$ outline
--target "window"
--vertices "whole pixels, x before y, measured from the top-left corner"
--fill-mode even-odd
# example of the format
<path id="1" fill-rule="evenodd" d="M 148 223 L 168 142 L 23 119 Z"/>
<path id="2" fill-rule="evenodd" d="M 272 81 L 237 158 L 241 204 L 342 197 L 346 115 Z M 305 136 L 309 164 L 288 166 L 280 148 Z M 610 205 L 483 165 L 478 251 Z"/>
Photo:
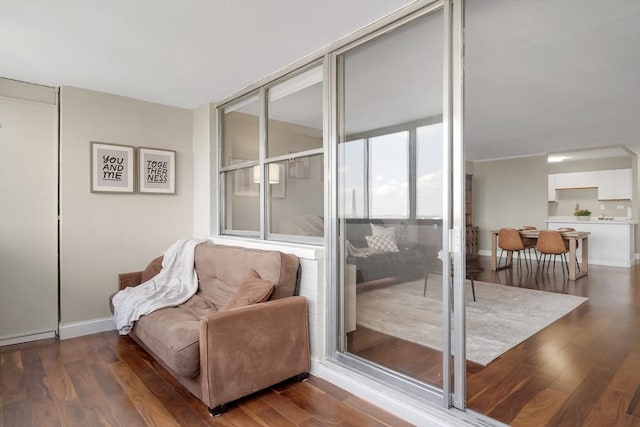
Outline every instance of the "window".
<path id="1" fill-rule="evenodd" d="M 354 140 L 340 144 L 341 172 L 343 199 L 343 213 L 345 218 L 388 218 L 403 219 L 410 218 L 427 219 L 442 218 L 442 149 L 443 139 L 441 122 L 421 126 L 413 122 L 409 124 L 396 126 L 407 130 Z M 438 116 L 429 121 L 439 120 Z M 415 174 L 410 171 L 415 170 Z"/>
<path id="2" fill-rule="evenodd" d="M 366 191 L 366 181 L 365 176 L 366 166 L 365 149 L 366 139 L 359 139 L 340 144 L 341 156 L 343 160 L 342 169 L 339 174 L 343 182 L 340 187 L 344 189 L 343 195 L 344 215 L 345 218 L 362 218 L 367 216 L 365 211 Z"/>
<path id="3" fill-rule="evenodd" d="M 222 205 L 224 212 L 222 224 L 224 229 L 244 233 L 249 232 L 255 234 L 260 231 L 259 216 L 259 179 L 256 183 L 253 177 L 253 168 L 259 157 L 259 96 L 255 94 L 224 108 L 221 121 L 223 138 L 225 142 L 222 146 L 222 165 L 225 169 L 221 173 L 221 180 L 224 189 L 222 193 L 224 197 Z"/>
<path id="4" fill-rule="evenodd" d="M 259 155 L 259 102 L 257 95 L 254 95 L 225 108 L 222 121 L 223 139 L 226 142 L 221 146 L 223 147 L 222 166 L 228 166 L 250 160 L 258 161 Z"/>
<path id="5" fill-rule="evenodd" d="M 223 107 L 221 119 L 222 151 L 220 170 L 223 191 L 222 234 L 248 235 L 278 240 L 320 242 L 324 234 L 324 180 L 323 97 L 322 66 L 315 66 L 260 89 L 258 94 Z M 265 123 L 263 131 L 260 123 Z"/>
<path id="6" fill-rule="evenodd" d="M 408 140 L 409 132 L 404 131 L 368 139 L 369 141 L 369 216 L 373 218 L 407 218 L 409 214 L 409 204 L 408 189 L 409 172 L 408 151 L 409 145 Z"/>
<path id="7" fill-rule="evenodd" d="M 418 127 L 416 130 L 417 159 L 416 172 L 416 180 L 417 218 L 437 218 L 442 217 L 443 209 L 442 201 L 443 197 L 442 157 L 443 155 L 443 132 L 442 123 L 435 123 L 435 124 Z"/>

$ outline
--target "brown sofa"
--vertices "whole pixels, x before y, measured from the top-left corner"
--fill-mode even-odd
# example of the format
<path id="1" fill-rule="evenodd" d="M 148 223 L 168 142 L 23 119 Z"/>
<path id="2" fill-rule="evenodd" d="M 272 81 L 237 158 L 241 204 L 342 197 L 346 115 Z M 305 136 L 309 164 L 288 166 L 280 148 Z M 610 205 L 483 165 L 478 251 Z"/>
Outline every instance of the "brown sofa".
<path id="1" fill-rule="evenodd" d="M 305 378 L 310 368 L 307 304 L 305 297 L 296 296 L 299 277 L 299 262 L 296 256 L 275 251 L 266 251 L 206 243 L 198 245 L 195 250 L 195 264 L 199 285 L 197 293 L 188 301 L 180 306 L 162 309 L 141 317 L 135 324 L 129 335 L 149 353 L 193 394 L 205 403 L 213 415 L 220 415 L 230 402 L 293 377 Z M 270 282 L 275 286 L 267 301 L 253 304 L 239 295 L 245 291 L 253 269 L 260 279 Z M 139 285 L 160 272 L 162 257 L 152 261 L 145 271 L 119 274 L 119 289 Z M 259 298 L 268 297 L 266 293 Z"/>

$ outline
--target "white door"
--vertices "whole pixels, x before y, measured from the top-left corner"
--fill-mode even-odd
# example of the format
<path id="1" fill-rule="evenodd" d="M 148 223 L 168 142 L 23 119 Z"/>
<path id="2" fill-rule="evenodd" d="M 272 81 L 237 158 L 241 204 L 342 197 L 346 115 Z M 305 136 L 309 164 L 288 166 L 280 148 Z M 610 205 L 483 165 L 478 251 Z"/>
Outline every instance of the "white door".
<path id="1" fill-rule="evenodd" d="M 57 225 L 57 193 L 58 189 L 57 164 L 58 155 L 57 132 L 57 105 L 0 97 L 0 195 L 1 199 L 0 220 L 0 345 L 10 344 L 53 336 L 57 330 L 58 308 Z"/>

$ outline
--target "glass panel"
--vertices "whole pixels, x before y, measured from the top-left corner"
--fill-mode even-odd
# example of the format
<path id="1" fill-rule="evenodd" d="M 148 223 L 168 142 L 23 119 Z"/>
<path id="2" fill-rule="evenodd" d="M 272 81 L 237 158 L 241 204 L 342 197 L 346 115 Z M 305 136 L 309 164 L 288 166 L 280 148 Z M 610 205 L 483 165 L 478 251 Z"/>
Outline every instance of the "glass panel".
<path id="1" fill-rule="evenodd" d="M 408 131 L 376 137 L 369 139 L 370 168 L 369 199 L 369 210 L 371 218 L 408 218 L 408 191 L 409 165 L 408 160 L 409 154 Z"/>
<path id="2" fill-rule="evenodd" d="M 339 58 L 343 68 L 344 104 L 339 112 L 344 121 L 337 126 L 345 131 L 339 135 L 338 162 L 338 216 L 340 247 L 345 247 L 345 253 L 338 256 L 341 275 L 338 288 L 345 307 L 340 324 L 344 324 L 344 333 L 337 342 L 343 343 L 341 350 L 438 388 L 442 388 L 444 335 L 442 324 L 443 290 L 449 291 L 448 283 L 443 285 L 443 266 L 438 256 L 442 248 L 442 135 L 438 144 L 434 129 L 417 129 L 416 123 L 441 122 L 443 98 L 443 15 L 441 11 L 422 17 L 347 52 Z M 411 155 L 418 144 L 420 155 Z M 419 206 L 416 212 L 410 212 L 410 205 Z M 414 185 L 408 185 L 415 175 L 418 182 Z"/>
<path id="3" fill-rule="evenodd" d="M 259 219 L 260 215 L 259 192 L 259 169 L 257 175 L 254 167 L 249 167 L 223 173 L 226 181 L 224 227 L 226 230 L 247 231 L 260 231 Z"/>
<path id="4" fill-rule="evenodd" d="M 321 66 L 303 73 L 269 89 L 268 122 L 268 136 L 267 157 L 272 157 L 321 148 L 323 147 L 323 100 L 322 71 Z"/>
<path id="5" fill-rule="evenodd" d="M 416 184 L 417 190 L 417 218 L 441 218 L 442 214 L 442 201 L 443 197 L 442 188 L 443 183 L 442 170 L 443 142 L 443 135 L 442 122 L 430 125 L 424 126 L 417 128 L 416 136 L 417 146 Z"/>
<path id="6" fill-rule="evenodd" d="M 270 232 L 274 234 L 284 234 L 302 236 L 324 237 L 324 169 L 323 154 L 305 157 L 299 157 L 294 160 L 273 163 L 269 163 L 270 187 Z"/>
<path id="7" fill-rule="evenodd" d="M 233 105 L 225 108 L 222 120 L 223 137 L 222 146 L 222 166 L 227 166 L 240 163 L 245 161 L 258 160 L 259 156 L 259 104 L 257 96 L 252 96 Z"/>
<path id="8" fill-rule="evenodd" d="M 343 169 L 341 172 L 344 182 L 342 186 L 343 190 L 344 206 L 344 217 L 349 218 L 363 218 L 366 216 L 365 207 L 365 188 L 366 184 L 365 175 L 365 165 L 366 161 L 365 152 L 365 139 L 360 139 L 341 144 L 341 154 Z"/>

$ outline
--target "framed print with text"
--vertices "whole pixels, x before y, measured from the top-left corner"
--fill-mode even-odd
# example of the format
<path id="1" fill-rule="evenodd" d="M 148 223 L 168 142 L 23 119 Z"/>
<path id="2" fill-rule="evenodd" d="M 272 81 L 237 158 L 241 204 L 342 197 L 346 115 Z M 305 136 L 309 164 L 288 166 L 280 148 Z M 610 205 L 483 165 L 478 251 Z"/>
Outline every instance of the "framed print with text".
<path id="1" fill-rule="evenodd" d="M 91 192 L 120 193 L 133 193 L 134 189 L 135 173 L 134 174 L 135 162 L 135 152 L 134 147 L 130 146 L 115 144 L 95 142 L 91 142 Z"/>
<path id="2" fill-rule="evenodd" d="M 176 152 L 172 150 L 167 150 L 139 147 L 138 150 L 138 192 L 140 193 L 175 194 L 176 175 L 176 163 L 175 165 Z"/>

